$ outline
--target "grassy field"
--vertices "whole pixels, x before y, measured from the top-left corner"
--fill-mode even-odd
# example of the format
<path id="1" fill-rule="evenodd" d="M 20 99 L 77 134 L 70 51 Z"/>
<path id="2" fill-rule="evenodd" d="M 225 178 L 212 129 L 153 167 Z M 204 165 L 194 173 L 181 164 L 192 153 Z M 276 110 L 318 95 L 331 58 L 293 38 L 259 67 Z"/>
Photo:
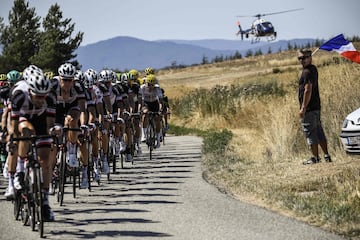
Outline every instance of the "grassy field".
<path id="1" fill-rule="evenodd" d="M 296 50 L 285 52 L 179 69 L 162 70 L 156 73 L 171 102 L 171 123 L 177 127 L 184 127 L 201 131 L 221 131 L 210 137 L 218 139 L 223 137 L 227 148 L 215 154 L 203 154 L 204 175 L 208 181 L 216 185 L 222 190 L 239 199 L 270 209 L 353 239 L 358 239 L 360 235 L 360 161 L 357 157 L 345 155 L 339 138 L 342 122 L 347 114 L 360 107 L 360 65 L 346 61 L 336 53 L 320 51 L 313 56 L 313 63 L 318 66 L 320 91 L 322 103 L 322 120 L 328 140 L 330 153 L 334 162 L 303 166 L 301 162 L 310 157 L 310 151 L 300 128 L 300 121 L 298 117 L 297 84 L 301 66 L 297 60 Z"/>

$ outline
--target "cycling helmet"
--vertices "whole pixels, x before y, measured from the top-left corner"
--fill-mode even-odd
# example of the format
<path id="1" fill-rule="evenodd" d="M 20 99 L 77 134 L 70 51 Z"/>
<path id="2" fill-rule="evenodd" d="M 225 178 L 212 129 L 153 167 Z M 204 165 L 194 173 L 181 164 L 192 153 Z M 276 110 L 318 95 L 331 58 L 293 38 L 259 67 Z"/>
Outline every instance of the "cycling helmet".
<path id="1" fill-rule="evenodd" d="M 154 69 L 150 67 L 147 67 L 145 70 L 145 74 L 147 75 L 152 74 L 154 74 Z"/>
<path id="2" fill-rule="evenodd" d="M 128 73 L 123 73 L 122 75 L 121 73 L 120 82 L 120 83 L 125 84 L 123 83 L 127 84 L 129 79 L 130 79 L 130 74 Z"/>
<path id="3" fill-rule="evenodd" d="M 112 81 L 113 76 L 113 72 L 110 70 L 102 70 L 99 75 L 99 81 L 108 82 Z"/>
<path id="4" fill-rule="evenodd" d="M 15 84 L 19 79 L 20 81 L 21 76 L 19 72 L 17 70 L 13 70 L 9 72 L 8 71 L 7 76 L 8 82 L 11 84 Z"/>
<path id="5" fill-rule="evenodd" d="M 118 80 L 118 74 L 114 71 L 112 71 L 112 83 L 116 83 Z"/>
<path id="6" fill-rule="evenodd" d="M 61 77 L 66 78 L 73 78 L 75 76 L 76 72 L 76 68 L 70 63 L 66 63 L 62 64 L 58 69 L 58 72 Z"/>
<path id="7" fill-rule="evenodd" d="M 40 70 L 34 70 L 30 72 L 27 77 L 27 82 L 31 91 L 35 94 L 44 95 L 50 92 L 51 88 L 51 82 L 45 78 L 45 77 L 42 71 Z"/>
<path id="8" fill-rule="evenodd" d="M 154 85 L 156 84 L 156 78 L 154 74 L 151 74 L 146 76 L 146 81 L 145 79 L 146 83 Z"/>
<path id="9" fill-rule="evenodd" d="M 138 79 L 139 75 L 139 72 L 137 70 L 133 69 L 129 71 L 130 76 L 129 74 L 129 76 L 131 80 L 135 80 Z"/>
<path id="10" fill-rule="evenodd" d="M 93 84 L 96 85 L 98 83 L 98 79 L 99 77 L 97 71 L 94 71 L 96 70 L 89 68 L 91 69 L 86 70 L 85 73 L 87 72 L 88 74 L 92 73 L 93 80 Z"/>
<path id="11" fill-rule="evenodd" d="M 74 77 L 76 81 L 77 80 L 81 82 L 85 81 L 84 80 L 84 74 L 81 70 L 77 70 Z"/>
<path id="12" fill-rule="evenodd" d="M 86 71 L 85 71 L 84 75 L 84 79 L 83 83 L 86 89 L 87 88 L 92 88 L 92 87 L 94 84 L 97 78 L 97 76 L 96 72 L 91 69 L 90 69 Z"/>
<path id="13" fill-rule="evenodd" d="M 27 79 L 29 76 L 30 75 L 36 71 L 41 71 L 42 73 L 42 69 L 41 69 L 35 65 L 29 65 L 28 67 L 24 69 L 23 74 L 24 81 L 25 79 L 27 82 Z"/>

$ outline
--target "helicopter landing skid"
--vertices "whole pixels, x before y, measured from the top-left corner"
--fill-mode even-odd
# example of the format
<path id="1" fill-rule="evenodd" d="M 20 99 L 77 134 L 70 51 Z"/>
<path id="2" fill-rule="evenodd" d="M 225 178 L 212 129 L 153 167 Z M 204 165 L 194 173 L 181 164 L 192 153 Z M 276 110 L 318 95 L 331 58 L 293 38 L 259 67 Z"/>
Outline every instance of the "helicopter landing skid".
<path id="1" fill-rule="evenodd" d="M 268 36 L 267 39 L 267 41 L 272 41 L 276 40 L 276 36 L 274 35 L 270 36 Z"/>
<path id="2" fill-rule="evenodd" d="M 256 38 L 252 38 L 251 43 L 251 44 L 258 43 L 260 41 L 260 37 L 254 37 Z"/>

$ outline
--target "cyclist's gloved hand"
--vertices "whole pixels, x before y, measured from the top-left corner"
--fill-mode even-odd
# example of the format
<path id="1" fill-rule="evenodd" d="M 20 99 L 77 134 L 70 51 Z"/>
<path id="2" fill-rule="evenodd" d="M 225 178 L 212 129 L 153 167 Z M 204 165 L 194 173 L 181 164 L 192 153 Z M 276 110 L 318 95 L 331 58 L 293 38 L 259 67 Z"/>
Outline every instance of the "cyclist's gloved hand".
<path id="1" fill-rule="evenodd" d="M 55 126 L 49 129 L 49 134 L 52 135 L 57 136 L 61 136 L 63 133 L 63 128 L 59 125 L 55 125 Z"/>
<path id="2" fill-rule="evenodd" d="M 8 143 L 7 141 L 6 147 L 6 151 L 12 154 L 16 151 L 16 143 L 15 143 L 11 141 L 9 141 Z"/>
<path id="3" fill-rule="evenodd" d="M 90 131 L 92 131 L 96 130 L 96 124 L 94 123 L 89 123 L 88 126 Z"/>
<path id="4" fill-rule="evenodd" d="M 81 125 L 80 127 L 82 131 L 82 134 L 86 135 L 89 131 L 89 127 L 86 125 Z"/>

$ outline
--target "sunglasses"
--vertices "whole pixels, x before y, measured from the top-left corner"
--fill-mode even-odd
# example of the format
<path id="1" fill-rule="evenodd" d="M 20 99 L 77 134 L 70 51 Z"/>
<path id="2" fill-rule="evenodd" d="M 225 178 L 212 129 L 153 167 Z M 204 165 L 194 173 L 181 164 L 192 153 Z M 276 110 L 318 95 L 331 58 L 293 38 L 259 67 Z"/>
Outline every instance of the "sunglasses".
<path id="1" fill-rule="evenodd" d="M 297 58 L 299 59 L 297 60 L 301 61 L 306 59 L 310 57 L 311 56 L 302 56 Z"/>
<path id="2" fill-rule="evenodd" d="M 32 96 L 34 99 L 41 100 L 46 98 L 48 96 L 46 95 L 39 95 L 33 94 Z"/>
<path id="3" fill-rule="evenodd" d="M 74 80 L 71 78 L 63 78 L 61 79 L 65 82 L 72 82 Z"/>

